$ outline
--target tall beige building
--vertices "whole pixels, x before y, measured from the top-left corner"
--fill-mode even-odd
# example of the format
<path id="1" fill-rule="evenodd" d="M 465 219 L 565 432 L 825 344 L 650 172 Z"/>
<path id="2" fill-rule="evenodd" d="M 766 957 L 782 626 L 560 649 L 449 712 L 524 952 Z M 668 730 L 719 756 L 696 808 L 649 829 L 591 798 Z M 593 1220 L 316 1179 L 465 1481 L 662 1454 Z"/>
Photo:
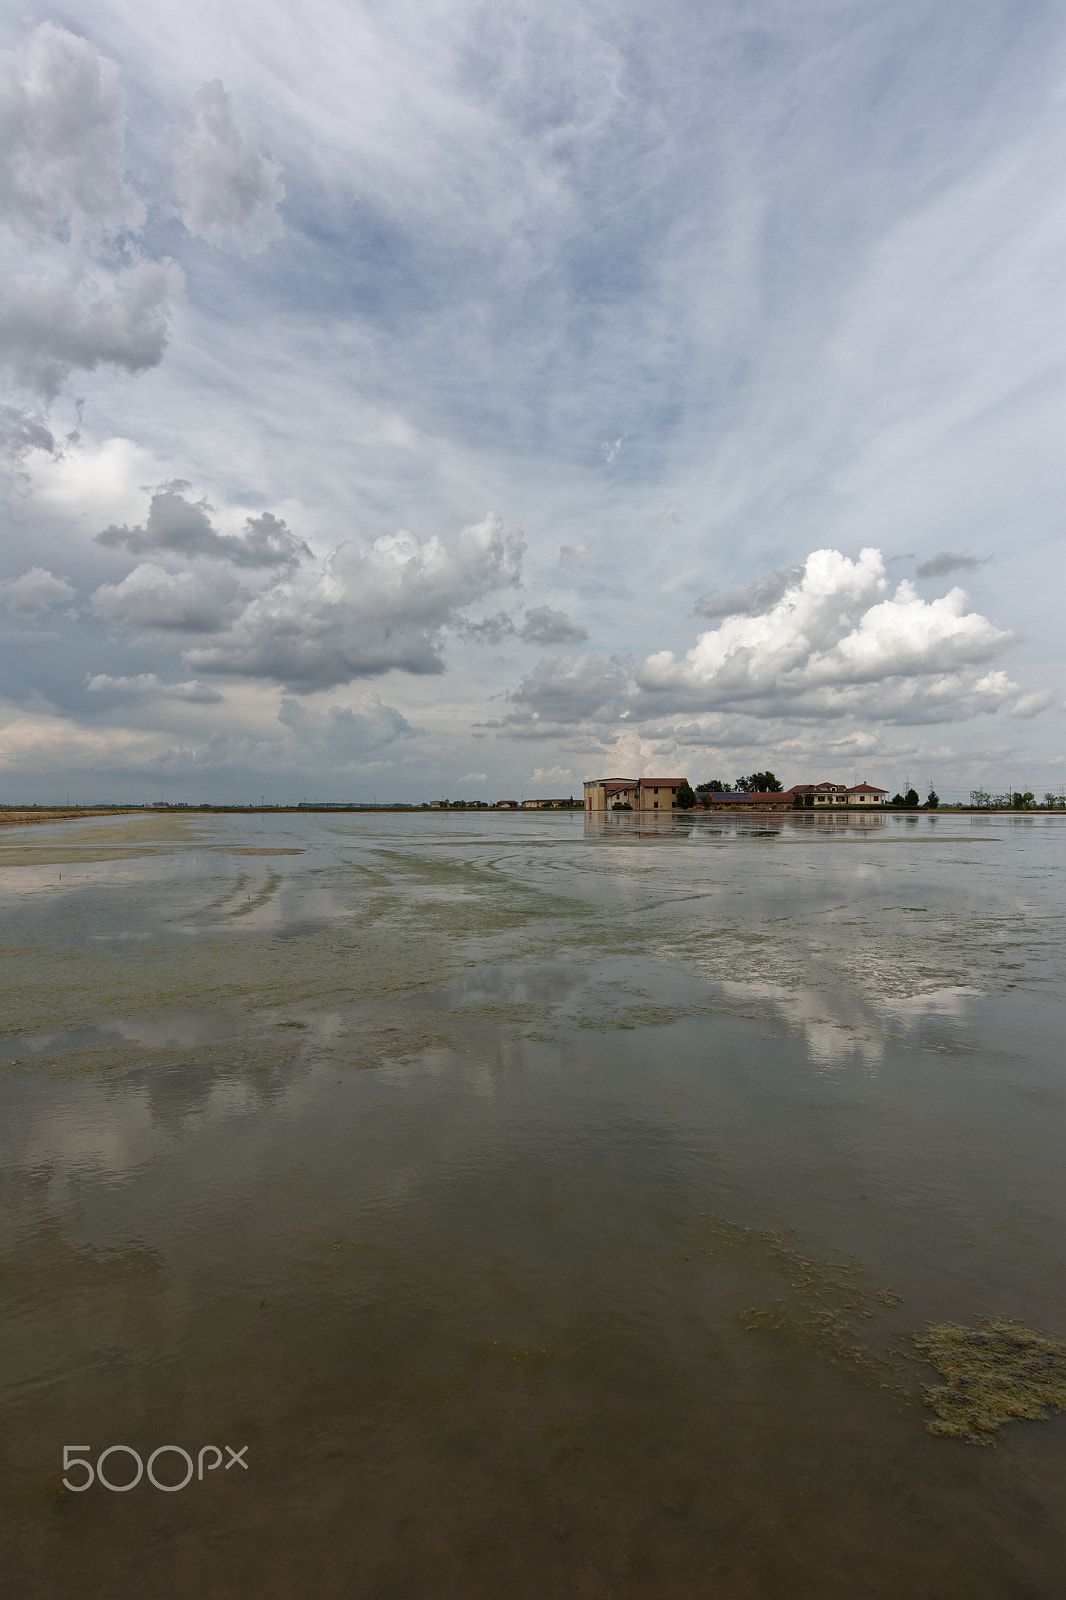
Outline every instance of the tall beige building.
<path id="1" fill-rule="evenodd" d="M 615 804 L 628 805 L 635 811 L 650 812 L 676 809 L 676 798 L 678 787 L 687 780 L 681 777 L 654 778 L 607 778 L 585 781 L 584 786 L 585 812 L 609 812 Z"/>

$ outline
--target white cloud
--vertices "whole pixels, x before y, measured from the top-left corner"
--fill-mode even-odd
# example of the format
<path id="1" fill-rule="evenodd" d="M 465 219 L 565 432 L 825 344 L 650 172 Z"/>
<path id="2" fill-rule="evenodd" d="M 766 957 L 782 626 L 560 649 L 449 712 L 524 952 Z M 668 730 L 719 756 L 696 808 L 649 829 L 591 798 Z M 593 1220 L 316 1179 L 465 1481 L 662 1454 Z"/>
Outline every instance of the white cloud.
<path id="1" fill-rule="evenodd" d="M 15 50 L 0 52 L 0 124 L 5 135 L 0 143 L 0 210 L 9 222 L 28 234 L 47 239 L 60 224 L 91 238 L 142 225 L 145 207 L 124 178 L 124 105 L 117 65 L 99 53 L 87 41 L 50 22 L 44 22 Z"/>
<path id="2" fill-rule="evenodd" d="M 1022 696 L 1011 709 L 1012 715 L 1023 720 L 1028 720 L 1051 708 L 1055 702 L 1055 696 L 1049 689 L 1035 692 Z"/>
<path id="3" fill-rule="evenodd" d="M 923 721 L 929 715 L 966 715 L 962 703 L 980 693 L 969 670 L 1000 653 L 1011 641 L 1011 635 L 967 608 L 966 595 L 958 589 L 927 603 L 905 579 L 889 598 L 881 552 L 866 548 L 855 562 L 834 550 L 814 551 L 777 601 L 758 615 L 733 615 L 703 634 L 680 662 L 668 650 L 647 657 L 636 679 L 649 698 L 706 709 L 747 709 L 773 715 L 791 708 L 804 714 L 837 715 L 849 712 Z"/>
<path id="4" fill-rule="evenodd" d="M 584 567 L 592 564 L 595 559 L 595 552 L 593 548 L 584 544 L 566 544 L 559 547 L 559 565 L 566 567 Z"/>
<path id="5" fill-rule="evenodd" d="M 85 687 L 89 692 L 110 694 L 145 699 L 157 698 L 172 699 L 195 704 L 213 704 L 221 701 L 222 697 L 216 690 L 195 680 L 169 684 L 161 681 L 155 673 L 144 673 L 131 676 L 114 676 L 104 673 L 86 676 Z"/>
<path id="6" fill-rule="evenodd" d="M 332 552 L 318 581 L 281 583 L 252 600 L 226 636 L 216 644 L 186 653 L 191 670 L 270 678 L 304 693 L 397 669 L 414 674 L 441 673 L 440 633 L 471 603 L 520 581 L 523 542 L 519 533 L 504 537 L 500 518 L 491 512 L 481 523 L 464 528 L 451 548 L 435 537 L 423 542 L 405 530 L 377 539 L 369 549 L 347 542 Z"/>
<path id="7" fill-rule="evenodd" d="M 237 581 L 224 569 L 199 568 L 173 573 L 154 563 L 142 563 L 117 585 L 101 585 L 92 596 L 94 608 L 104 619 L 131 629 L 197 632 L 214 632 L 222 626 L 228 606 L 238 594 Z"/>
<path id="8" fill-rule="evenodd" d="M 469 772 L 459 777 L 455 780 L 459 784 L 487 782 L 487 774 L 482 772 Z"/>
<path id="9" fill-rule="evenodd" d="M 106 363 L 136 373 L 159 363 L 166 343 L 170 305 L 182 289 L 182 275 L 174 263 L 141 260 L 135 236 L 145 217 L 144 205 L 125 179 L 124 107 L 117 66 L 82 39 L 51 23 L 44 23 L 15 50 L 0 53 L 0 269 L 0 359 L 21 388 L 51 400 L 72 370 L 91 371 Z"/>
<path id="10" fill-rule="evenodd" d="M 0 597 L 10 610 L 25 615 L 37 615 L 68 603 L 75 597 L 76 589 L 66 580 L 55 576 L 49 570 L 36 566 L 29 569 L 18 577 L 0 584 Z"/>
<path id="11" fill-rule="evenodd" d="M 537 767 L 532 773 L 529 781 L 535 784 L 566 784 L 572 780 L 573 772 L 571 768 L 566 768 L 559 765 L 555 765 L 547 768 Z"/>
<path id="12" fill-rule="evenodd" d="M 283 225 L 276 208 L 285 195 L 279 163 L 262 154 L 237 119 L 231 97 L 217 79 L 203 86 L 195 98 L 195 123 L 179 151 L 176 176 L 183 221 L 190 232 L 219 246 L 244 254 L 256 254 L 281 233 Z"/>

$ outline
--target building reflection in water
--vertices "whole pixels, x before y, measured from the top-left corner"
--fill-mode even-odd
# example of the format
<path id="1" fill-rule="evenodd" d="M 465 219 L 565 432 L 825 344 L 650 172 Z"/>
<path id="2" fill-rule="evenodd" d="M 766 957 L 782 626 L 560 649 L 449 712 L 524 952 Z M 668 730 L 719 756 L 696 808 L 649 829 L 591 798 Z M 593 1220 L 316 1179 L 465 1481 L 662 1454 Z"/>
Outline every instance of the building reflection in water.
<path id="1" fill-rule="evenodd" d="M 823 835 L 869 834 L 886 828 L 890 820 L 888 814 L 868 812 L 832 813 L 795 812 L 754 814 L 697 811 L 667 814 L 628 812 L 586 812 L 584 830 L 586 839 L 611 839 L 621 842 L 641 838 L 684 838 L 703 835 L 718 836 L 725 834 L 760 836 L 773 836 L 794 834 Z"/>

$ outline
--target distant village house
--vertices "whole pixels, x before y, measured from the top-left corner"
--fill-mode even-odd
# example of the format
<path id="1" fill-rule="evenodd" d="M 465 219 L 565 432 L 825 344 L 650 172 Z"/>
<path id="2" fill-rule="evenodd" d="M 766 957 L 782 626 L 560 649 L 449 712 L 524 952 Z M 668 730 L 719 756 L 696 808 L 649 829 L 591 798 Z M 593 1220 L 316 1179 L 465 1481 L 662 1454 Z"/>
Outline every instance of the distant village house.
<path id="1" fill-rule="evenodd" d="M 781 792 L 745 793 L 741 791 L 700 792 L 698 804 L 703 808 L 727 811 L 784 811 L 809 806 L 813 809 L 834 806 L 885 806 L 889 791 L 865 782 L 849 786 L 826 781 L 816 784 L 800 784 Z M 618 807 L 642 812 L 677 809 L 677 791 L 684 778 L 619 778 L 588 780 L 584 785 L 586 813 L 606 813 Z"/>

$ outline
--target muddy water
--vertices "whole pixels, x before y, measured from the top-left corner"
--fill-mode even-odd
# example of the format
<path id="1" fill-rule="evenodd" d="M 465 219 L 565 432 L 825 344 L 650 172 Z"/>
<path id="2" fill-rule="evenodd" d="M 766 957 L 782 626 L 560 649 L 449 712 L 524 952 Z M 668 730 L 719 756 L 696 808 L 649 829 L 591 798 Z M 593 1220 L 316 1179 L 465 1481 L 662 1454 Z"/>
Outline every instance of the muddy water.
<path id="1" fill-rule="evenodd" d="M 1066 1336 L 1066 1086 L 1062 1051 L 1065 826 L 1056 818 L 680 819 L 462 816 L 138 817 L 5 833 L 0 840 L 0 1119 L 4 1578 L 25 1597 L 513 1597 L 1059 1600 L 1066 1570 L 1066 1416 L 1010 1425 L 989 1450 L 929 1436 L 910 1334 L 928 1323 L 1002 1313 Z M 248 1451 L 179 1489 L 64 1489 L 63 1446 L 129 1446 L 142 1460 L 166 1444 Z M 134 1476 L 136 1458 L 119 1451 L 101 1464 L 119 1487 Z M 170 1451 L 153 1468 L 159 1482 L 181 1481 L 185 1458 Z"/>

